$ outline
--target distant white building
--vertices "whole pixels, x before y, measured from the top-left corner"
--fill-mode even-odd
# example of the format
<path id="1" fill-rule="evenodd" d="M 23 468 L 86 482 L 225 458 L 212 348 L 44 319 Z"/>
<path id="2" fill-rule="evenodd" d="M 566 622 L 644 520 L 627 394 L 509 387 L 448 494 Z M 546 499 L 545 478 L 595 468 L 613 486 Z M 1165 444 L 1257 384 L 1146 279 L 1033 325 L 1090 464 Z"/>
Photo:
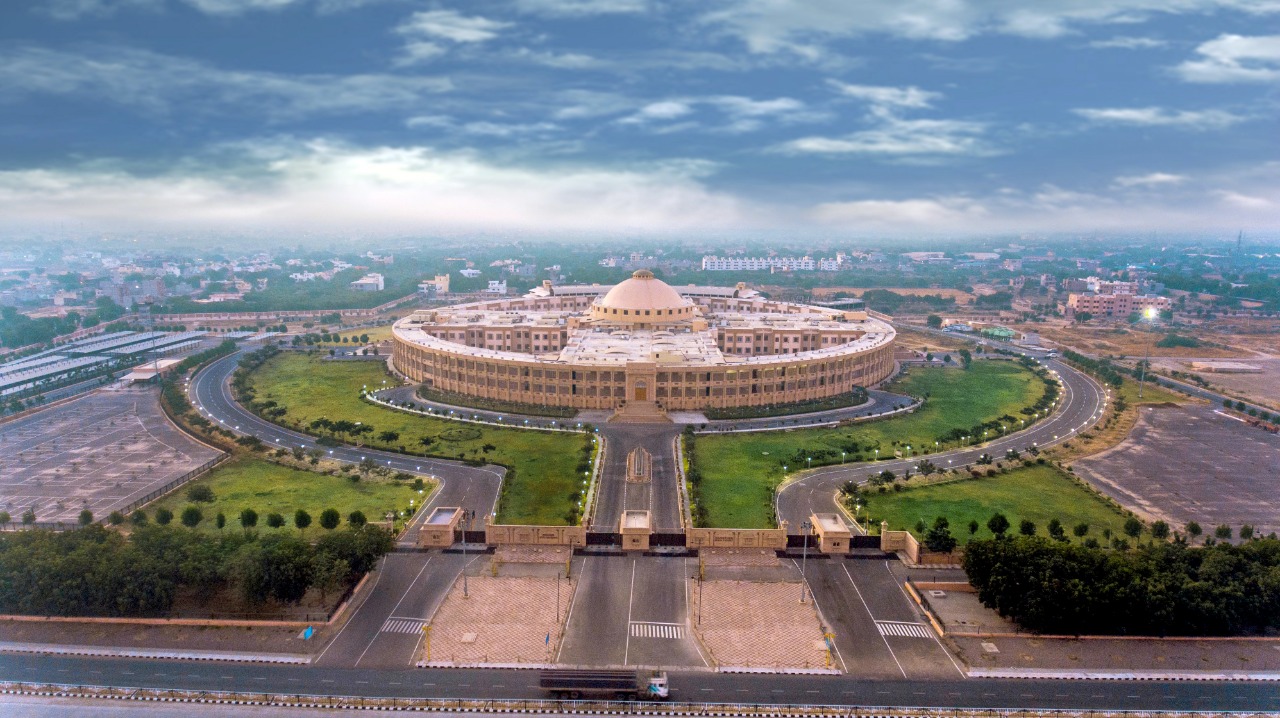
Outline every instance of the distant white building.
<path id="1" fill-rule="evenodd" d="M 480 276 L 482 272 L 479 270 L 469 268 L 467 269 L 463 269 L 459 271 L 462 276 L 468 278 L 474 278 Z"/>
<path id="2" fill-rule="evenodd" d="M 383 275 L 379 273 L 370 273 L 359 279 L 350 283 L 351 288 L 357 291 L 370 292 L 379 292 L 384 290 L 385 284 Z"/>
<path id="3" fill-rule="evenodd" d="M 488 287 L 483 291 L 486 293 L 499 295 L 503 295 L 507 294 L 508 289 L 506 280 L 488 280 Z"/>
<path id="4" fill-rule="evenodd" d="M 703 271 L 814 271 L 817 267 L 816 261 L 811 257 L 719 257 L 710 255 L 703 257 L 701 267 Z"/>

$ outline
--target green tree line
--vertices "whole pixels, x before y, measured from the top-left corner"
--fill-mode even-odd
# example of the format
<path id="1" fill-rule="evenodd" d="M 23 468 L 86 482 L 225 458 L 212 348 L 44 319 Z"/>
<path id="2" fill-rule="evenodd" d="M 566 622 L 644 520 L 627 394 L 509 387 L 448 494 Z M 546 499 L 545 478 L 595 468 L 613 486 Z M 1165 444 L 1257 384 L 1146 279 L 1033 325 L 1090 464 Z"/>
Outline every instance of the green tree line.
<path id="1" fill-rule="evenodd" d="M 964 568 L 982 603 L 1031 631 L 1050 634 L 1163 635 L 1219 636 L 1257 634 L 1280 629 L 1280 541 L 1272 538 L 1194 548 L 1177 541 L 1143 546 L 1133 551 L 1111 551 L 1032 536 L 969 541 L 964 554 Z"/>
<path id="2" fill-rule="evenodd" d="M 339 592 L 373 567 L 393 546 L 390 532 L 370 524 L 327 533 L 313 544 L 289 533 L 260 535 L 253 531 L 232 531 L 215 537 L 182 528 L 150 524 L 138 527 L 128 536 L 95 524 L 67 532 L 32 530 L 0 534 L 0 613 L 65 616 L 161 616 L 170 611 L 179 588 L 195 588 L 200 596 L 211 597 L 227 589 L 237 590 L 246 603 L 255 605 L 274 600 L 283 603 L 298 602 L 312 587 L 324 594 Z"/>

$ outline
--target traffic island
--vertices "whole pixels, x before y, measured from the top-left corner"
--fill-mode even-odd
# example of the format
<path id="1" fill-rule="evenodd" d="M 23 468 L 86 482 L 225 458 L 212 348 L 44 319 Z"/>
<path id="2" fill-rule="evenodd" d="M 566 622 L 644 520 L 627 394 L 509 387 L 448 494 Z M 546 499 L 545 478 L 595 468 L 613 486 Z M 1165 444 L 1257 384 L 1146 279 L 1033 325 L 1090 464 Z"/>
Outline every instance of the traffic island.
<path id="1" fill-rule="evenodd" d="M 559 647 L 564 622 L 576 585 L 576 579 L 561 579 L 555 576 L 467 576 L 456 581 L 426 630 L 417 665 L 421 667 L 501 667 L 508 666 L 529 667 L 552 664 Z"/>
<path id="2" fill-rule="evenodd" d="M 789 672 L 840 673 L 840 662 L 834 655 L 829 655 L 818 615 L 811 597 L 800 602 L 802 583 L 789 581 L 768 582 L 711 580 L 690 584 L 690 624 L 703 647 L 710 653 L 714 665 L 720 672 Z"/>

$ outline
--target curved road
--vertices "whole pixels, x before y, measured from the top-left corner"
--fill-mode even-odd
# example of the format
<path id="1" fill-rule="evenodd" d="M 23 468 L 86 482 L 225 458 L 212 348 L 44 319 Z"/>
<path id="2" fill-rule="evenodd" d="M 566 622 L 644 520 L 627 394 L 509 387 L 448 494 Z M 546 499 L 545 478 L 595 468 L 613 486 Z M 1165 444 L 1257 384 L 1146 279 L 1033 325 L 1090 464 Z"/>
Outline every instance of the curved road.
<path id="1" fill-rule="evenodd" d="M 455 462 L 344 445 L 336 447 L 322 447 L 333 460 L 358 463 L 367 457 L 393 470 L 434 477 L 440 482 L 440 486 L 426 507 L 453 506 L 474 509 L 478 515 L 493 515 L 505 469 L 493 466 L 474 467 Z M 238 364 L 242 352 L 219 359 L 196 374 L 187 387 L 188 400 L 208 419 L 239 434 L 256 436 L 266 444 L 288 448 L 299 446 L 310 448 L 317 447 L 314 437 L 282 427 L 256 416 L 240 405 L 232 396 L 229 381 Z M 429 511 L 419 511 L 416 521 L 425 519 Z"/>
<path id="2" fill-rule="evenodd" d="M 1067 708 L 1233 710 L 1279 710 L 1280 695 L 1267 683 L 1133 681 L 971 679 L 956 681 L 869 681 L 855 677 L 671 673 L 674 699 L 728 702 L 857 705 L 899 705 L 1000 708 Z M 432 669 L 379 670 L 292 666 L 183 663 L 155 660 L 0 655 L 0 680 L 72 682 L 139 687 L 265 691 L 330 695 L 540 698 L 530 671 Z M 980 446 L 928 456 L 936 463 L 951 459 L 953 467 L 973 460 L 983 453 L 1001 454 L 1009 447 L 1023 448 L 1034 442 L 1041 446 L 1061 441 L 1098 419 L 1106 394 L 1093 380 L 1054 361 L 1051 365 L 1065 383 L 1059 410 L 1036 427 Z M 468 467 L 457 463 L 344 446 L 331 449 L 334 459 L 356 462 L 367 456 L 393 469 L 435 475 L 444 482 L 431 504 L 492 508 L 501 479 L 501 469 Z M 239 357 L 235 354 L 214 363 L 193 377 L 188 390 L 192 403 L 211 419 L 239 433 L 255 435 L 269 444 L 312 447 L 313 438 L 260 419 L 234 402 L 227 383 Z M 918 458 L 822 468 L 809 473 L 779 493 L 780 516 L 791 519 L 812 508 L 830 504 L 837 485 L 885 469 L 900 471 L 917 462 Z"/>
<path id="3" fill-rule="evenodd" d="M 1044 447 L 1066 441 L 1078 432 L 1090 426 L 1102 417 L 1107 397 L 1107 391 L 1092 378 L 1058 361 L 1041 359 L 1043 363 L 1060 378 L 1063 387 L 1056 409 L 1050 416 L 1025 430 L 1005 435 L 986 443 L 908 458 L 830 466 L 798 472 L 796 478 L 783 486 L 775 500 L 775 508 L 779 519 L 788 521 L 791 527 L 798 527 L 815 511 L 836 511 L 835 493 L 847 480 L 864 483 L 872 476 L 887 470 L 899 475 L 914 467 L 923 459 L 928 459 L 941 469 L 962 467 L 974 463 L 985 453 L 1000 461 L 1010 448 L 1022 452 L 1031 446 Z"/>

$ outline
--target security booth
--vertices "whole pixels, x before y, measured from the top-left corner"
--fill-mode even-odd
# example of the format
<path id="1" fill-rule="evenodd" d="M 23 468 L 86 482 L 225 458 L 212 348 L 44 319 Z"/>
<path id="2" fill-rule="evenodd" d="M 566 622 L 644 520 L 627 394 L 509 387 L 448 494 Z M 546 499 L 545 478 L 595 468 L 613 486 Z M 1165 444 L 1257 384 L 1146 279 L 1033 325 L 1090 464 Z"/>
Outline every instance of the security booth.
<path id="1" fill-rule="evenodd" d="M 622 536 L 622 548 L 626 551 L 649 551 L 651 530 L 650 517 L 650 512 L 642 510 L 629 510 L 622 513 L 620 523 L 620 532 Z"/>
<path id="2" fill-rule="evenodd" d="M 851 532 L 836 513 L 815 513 L 810 516 L 810 521 L 818 538 L 817 547 L 820 552 L 826 554 L 841 554 L 848 553 L 850 546 Z"/>
<path id="3" fill-rule="evenodd" d="M 433 510 L 419 530 L 417 543 L 418 547 L 431 548 L 446 548 L 453 545 L 455 538 L 455 533 L 463 517 L 463 510 L 459 507 L 438 507 Z"/>

